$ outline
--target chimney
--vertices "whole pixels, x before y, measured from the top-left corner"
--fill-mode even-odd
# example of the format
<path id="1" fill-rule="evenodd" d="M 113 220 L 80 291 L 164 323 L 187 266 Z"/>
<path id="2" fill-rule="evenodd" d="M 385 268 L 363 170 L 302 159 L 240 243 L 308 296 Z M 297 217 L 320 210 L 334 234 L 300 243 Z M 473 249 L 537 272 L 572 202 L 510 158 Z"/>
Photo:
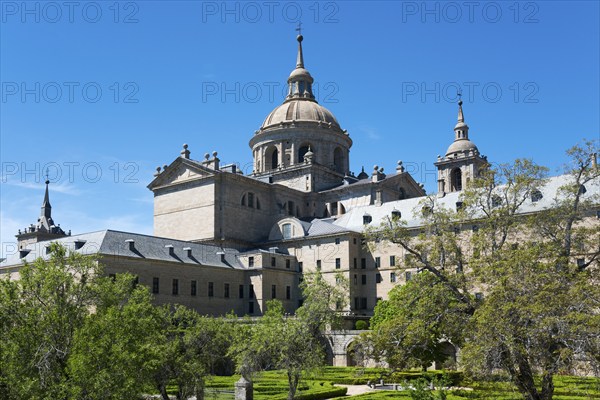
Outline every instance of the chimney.
<path id="1" fill-rule="evenodd" d="M 591 156 L 591 164 L 593 169 L 594 169 L 598 168 L 597 159 L 597 153 L 592 153 Z"/>

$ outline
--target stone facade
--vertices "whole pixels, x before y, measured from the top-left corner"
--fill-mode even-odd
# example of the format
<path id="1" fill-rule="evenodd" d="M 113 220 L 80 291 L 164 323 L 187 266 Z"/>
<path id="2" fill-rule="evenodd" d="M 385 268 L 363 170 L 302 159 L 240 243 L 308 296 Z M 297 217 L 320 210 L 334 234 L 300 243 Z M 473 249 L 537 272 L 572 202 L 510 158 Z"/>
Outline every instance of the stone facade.
<path id="1" fill-rule="evenodd" d="M 18 234 L 19 252 L 0 262 L 0 273 L 10 273 L 17 277 L 20 266 L 39 257 L 47 257 L 48 240 L 58 241 L 76 252 L 98 254 L 107 274 L 129 272 L 137 276 L 139 283 L 149 287 L 157 304 L 179 303 L 195 309 L 202 314 L 223 315 L 231 311 L 240 316 L 261 316 L 269 299 L 280 299 L 288 313 L 293 313 L 301 302 L 300 283 L 304 274 L 320 270 L 331 285 L 347 281 L 347 304 L 342 311 L 347 317 L 347 329 L 353 329 L 355 321 L 369 318 L 378 300 L 386 299 L 393 286 L 405 283 L 418 271 L 403 268 L 405 254 L 401 248 L 384 243 L 365 246 L 364 228 L 377 226 L 388 218 L 403 218 L 410 227 L 419 228 L 419 208 L 425 192 L 399 161 L 395 171 L 388 173 L 375 165 L 370 173 L 363 171 L 356 175 L 349 170 L 352 140 L 331 112 L 317 103 L 312 93 L 313 78 L 305 68 L 300 35 L 297 63 L 288 80 L 289 90 L 284 103 L 271 112 L 249 141 L 255 168 L 249 176 L 241 173 L 236 165 L 221 165 L 217 153 L 205 154 L 203 160 L 194 160 L 187 145 L 170 164 L 158 169 L 148 187 L 154 195 L 154 236 L 108 230 L 75 235 L 66 234 L 52 219 L 47 187 L 39 221 Z M 457 125 L 453 128 L 455 137 L 444 157 L 437 158 L 439 203 L 454 208 L 460 202 L 460 192 L 488 161 L 469 138 L 469 128 L 465 123 L 462 106 L 459 101 Z M 522 206 L 525 214 L 549 205 L 566 177 L 554 177 L 546 186 L 540 198 Z M 347 349 L 353 335 L 341 332 L 332 335 L 332 363 L 345 366 Z M 600 183 L 594 182 L 588 193 L 599 193 Z M 464 227 L 460 233 L 468 237 L 470 227 Z"/>

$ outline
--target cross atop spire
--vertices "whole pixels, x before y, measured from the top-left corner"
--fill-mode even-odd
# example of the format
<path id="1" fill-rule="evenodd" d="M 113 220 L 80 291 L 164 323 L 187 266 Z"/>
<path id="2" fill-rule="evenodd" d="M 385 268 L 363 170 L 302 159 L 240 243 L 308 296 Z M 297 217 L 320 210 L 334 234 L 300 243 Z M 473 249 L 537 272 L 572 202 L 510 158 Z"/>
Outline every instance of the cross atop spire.
<path id="1" fill-rule="evenodd" d="M 300 20 L 296 29 L 295 29 L 298 33 L 299 36 L 301 36 L 302 23 Z"/>

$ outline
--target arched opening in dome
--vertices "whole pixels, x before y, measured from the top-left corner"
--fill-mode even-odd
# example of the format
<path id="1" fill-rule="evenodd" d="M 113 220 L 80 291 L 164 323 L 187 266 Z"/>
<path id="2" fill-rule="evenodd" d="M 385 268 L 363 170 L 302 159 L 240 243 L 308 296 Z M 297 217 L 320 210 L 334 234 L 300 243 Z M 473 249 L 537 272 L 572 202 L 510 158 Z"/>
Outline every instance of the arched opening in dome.
<path id="1" fill-rule="evenodd" d="M 314 153 L 314 149 L 310 144 L 306 143 L 306 144 L 301 145 L 298 151 L 298 158 L 297 162 L 299 163 L 303 163 L 305 154 L 308 152 L 309 148 L 309 146 Z"/>
<path id="2" fill-rule="evenodd" d="M 270 146 L 265 153 L 265 170 L 272 170 L 276 169 L 279 165 L 279 154 L 278 149 L 274 146 Z"/>
<path id="3" fill-rule="evenodd" d="M 458 191 L 462 190 L 462 173 L 460 169 L 461 168 L 455 168 L 451 173 L 451 180 L 452 190 L 454 191 Z"/>
<path id="4" fill-rule="evenodd" d="M 337 147 L 334 151 L 334 157 L 333 161 L 334 165 L 334 169 L 338 172 L 342 173 L 346 172 L 343 170 L 345 169 L 344 164 L 344 154 L 343 150 L 339 147 Z"/>

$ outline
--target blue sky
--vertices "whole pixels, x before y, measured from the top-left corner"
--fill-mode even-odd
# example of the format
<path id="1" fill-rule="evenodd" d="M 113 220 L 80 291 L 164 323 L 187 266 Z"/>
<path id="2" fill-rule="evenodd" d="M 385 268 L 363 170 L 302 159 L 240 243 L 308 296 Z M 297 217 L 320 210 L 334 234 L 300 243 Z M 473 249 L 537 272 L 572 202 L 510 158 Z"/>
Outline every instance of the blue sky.
<path id="1" fill-rule="evenodd" d="M 470 125 L 470 137 L 491 162 L 506 162 L 526 156 L 557 171 L 565 161 L 564 150 L 585 138 L 599 138 L 599 46 L 599 3 L 595 1 L 473 2 L 356 1 L 292 2 L 134 1 L 24 2 L 2 1 L 0 33 L 0 159 L 0 237 L 2 255 L 13 250 L 14 233 L 37 220 L 42 199 L 45 168 L 49 169 L 54 220 L 74 233 L 110 228 L 152 234 L 152 193 L 146 188 L 157 165 L 170 164 L 179 154 L 182 143 L 189 143 L 192 158 L 201 159 L 206 152 L 218 151 L 222 162 L 239 164 L 248 171 L 252 161 L 248 141 L 269 112 L 282 102 L 286 78 L 295 66 L 297 21 L 302 20 L 305 65 L 315 79 L 320 103 L 329 108 L 352 137 L 351 168 L 356 173 L 377 164 L 390 172 L 401 159 L 430 193 L 435 190 L 434 160 L 451 144 L 456 116 L 456 87 L 462 87 L 466 122 Z"/>

